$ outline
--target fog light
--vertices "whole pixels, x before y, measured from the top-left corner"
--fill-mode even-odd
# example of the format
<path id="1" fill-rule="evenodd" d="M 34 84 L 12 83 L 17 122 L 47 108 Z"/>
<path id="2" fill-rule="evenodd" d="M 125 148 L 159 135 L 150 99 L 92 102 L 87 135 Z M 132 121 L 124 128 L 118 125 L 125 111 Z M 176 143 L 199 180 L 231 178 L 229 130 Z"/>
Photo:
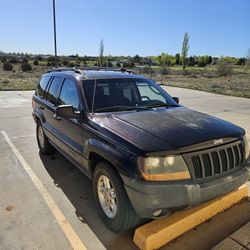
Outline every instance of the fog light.
<path id="1" fill-rule="evenodd" d="M 160 210 L 155 211 L 153 214 L 154 218 L 155 217 L 159 216 L 162 212 L 161 208 Z"/>

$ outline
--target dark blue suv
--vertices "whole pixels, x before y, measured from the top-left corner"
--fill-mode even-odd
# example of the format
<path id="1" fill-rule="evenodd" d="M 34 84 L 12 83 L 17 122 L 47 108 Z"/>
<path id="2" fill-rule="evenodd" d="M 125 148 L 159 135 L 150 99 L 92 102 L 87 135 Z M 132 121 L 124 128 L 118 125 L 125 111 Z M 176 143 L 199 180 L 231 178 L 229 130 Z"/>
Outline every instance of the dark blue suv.
<path id="1" fill-rule="evenodd" d="M 196 205 L 229 192 L 245 183 L 249 177 L 249 149 L 244 129 L 217 118 L 188 109 L 180 105 L 177 97 L 172 97 L 153 81 L 142 76 L 126 70 L 109 70 L 99 69 L 91 70 L 69 69 L 58 69 L 42 75 L 33 98 L 33 116 L 37 126 L 37 140 L 41 153 L 48 154 L 55 148 L 93 180 L 93 194 L 98 211 L 104 222 L 111 230 L 116 231 L 126 230 L 134 226 L 143 218 L 159 218 L 167 215 L 178 209 Z"/>

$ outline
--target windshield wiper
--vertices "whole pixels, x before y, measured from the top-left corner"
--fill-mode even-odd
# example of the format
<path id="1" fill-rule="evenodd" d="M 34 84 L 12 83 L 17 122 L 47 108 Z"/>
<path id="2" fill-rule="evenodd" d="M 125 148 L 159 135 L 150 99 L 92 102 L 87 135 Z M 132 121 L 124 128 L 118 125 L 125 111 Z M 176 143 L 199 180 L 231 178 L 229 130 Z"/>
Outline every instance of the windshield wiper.
<path id="1" fill-rule="evenodd" d="M 171 107 L 178 107 L 178 105 L 172 104 L 168 105 L 170 104 L 158 103 L 160 104 L 149 105 L 145 107 L 149 108 L 153 108 L 162 107 L 168 107 L 166 108 Z"/>
<path id="2" fill-rule="evenodd" d="M 102 112 L 115 111 L 121 111 L 136 110 L 147 110 L 151 109 L 150 107 L 136 106 L 112 106 L 108 107 L 105 107 L 94 109 L 94 112 L 100 112 L 104 111 Z"/>

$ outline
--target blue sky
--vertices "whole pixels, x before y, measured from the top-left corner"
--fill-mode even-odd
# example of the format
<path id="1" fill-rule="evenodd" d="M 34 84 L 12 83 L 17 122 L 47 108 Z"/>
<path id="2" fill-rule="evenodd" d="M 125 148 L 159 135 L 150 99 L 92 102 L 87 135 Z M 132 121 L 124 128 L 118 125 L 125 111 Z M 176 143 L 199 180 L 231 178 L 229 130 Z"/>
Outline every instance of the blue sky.
<path id="1" fill-rule="evenodd" d="M 247 55 L 248 48 L 250 48 L 250 0 L 147 0 L 70 0 L 56 0 L 57 12 L 58 54 L 98 55 L 98 51 L 100 39 L 104 38 L 105 49 L 104 54 L 109 55 L 133 55 L 137 54 L 145 56 L 152 55 L 157 55 L 163 52 L 174 54 L 180 52 L 184 33 L 188 32 L 190 39 L 189 55 L 203 55 L 207 54 L 215 56 L 233 56 L 242 57 Z M 1 2 L 0 26 L 1 30 L 0 41 L 0 50 L 7 52 L 47 53 L 53 54 L 52 0 L 7 0 Z"/>

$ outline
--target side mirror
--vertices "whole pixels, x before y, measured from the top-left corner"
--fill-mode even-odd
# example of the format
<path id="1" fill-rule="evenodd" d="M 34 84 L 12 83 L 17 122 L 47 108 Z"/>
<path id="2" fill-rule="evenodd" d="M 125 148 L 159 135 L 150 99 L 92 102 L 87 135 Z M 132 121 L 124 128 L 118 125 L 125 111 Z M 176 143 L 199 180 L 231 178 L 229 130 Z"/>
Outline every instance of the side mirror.
<path id="1" fill-rule="evenodd" d="M 173 100 L 178 104 L 179 104 L 179 98 L 177 97 L 172 97 Z"/>
<path id="2" fill-rule="evenodd" d="M 71 105 L 60 105 L 56 108 L 55 113 L 55 115 L 59 117 L 70 118 L 79 118 L 79 112 L 74 112 L 73 106 Z"/>

